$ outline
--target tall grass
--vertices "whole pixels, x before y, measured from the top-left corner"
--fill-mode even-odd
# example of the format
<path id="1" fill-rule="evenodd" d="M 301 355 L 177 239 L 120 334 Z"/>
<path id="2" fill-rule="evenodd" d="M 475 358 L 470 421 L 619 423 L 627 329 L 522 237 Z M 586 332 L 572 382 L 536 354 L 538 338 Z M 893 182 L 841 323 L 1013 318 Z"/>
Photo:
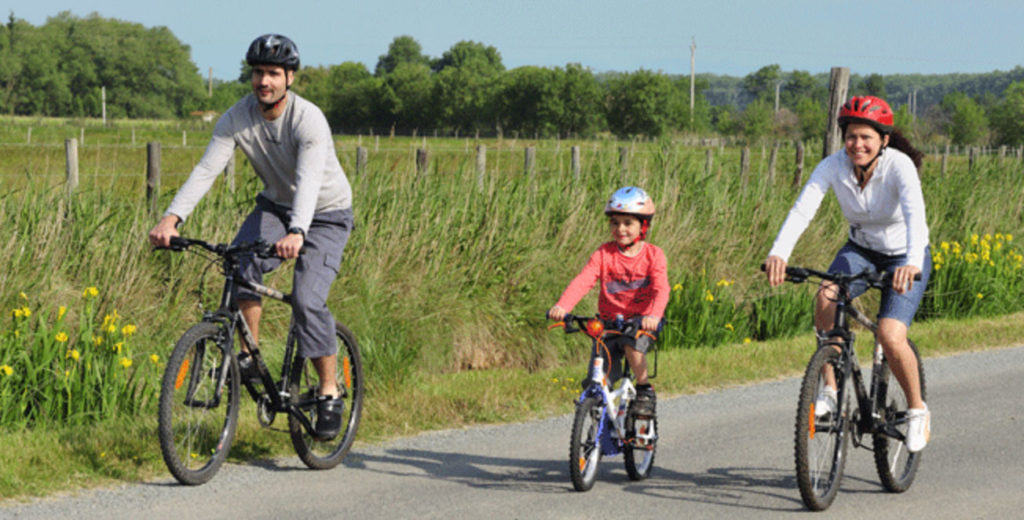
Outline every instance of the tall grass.
<path id="1" fill-rule="evenodd" d="M 358 336 L 366 360 L 371 412 L 375 396 L 404 390 L 429 374 L 495 367 L 551 368 L 579 358 L 579 344 L 544 332 L 543 314 L 597 246 L 609 239 L 601 209 L 608 195 L 622 185 L 642 185 L 659 205 L 649 240 L 666 250 L 673 293 L 664 348 L 693 347 L 787 335 L 810 328 L 810 294 L 807 288 L 768 289 L 758 268 L 797 193 L 792 186 L 793 148 L 783 148 L 774 180 L 767 177 L 767 159 L 754 151 L 749 174 L 740 175 L 738 149 L 715 149 L 714 169 L 705 172 L 705 149 L 668 142 L 645 143 L 487 140 L 487 170 L 481 175 L 475 170 L 474 140 L 430 139 L 431 167 L 423 174 L 415 169 L 415 149 L 424 145 L 421 139 L 362 140 L 371 153 L 367 169 L 356 175 L 354 150 L 360 138 L 338 138 L 339 155 L 354 187 L 356 224 L 328 305 Z M 139 325 L 132 342 L 136 359 L 165 358 L 176 338 L 200 316 L 199 301 L 210 306 L 221 286 L 215 275 L 206 276 L 204 297 L 195 296 L 206 264 L 193 256 L 150 251 L 144 236 L 156 220 L 142 199 L 141 180 L 119 180 L 111 185 L 91 181 L 86 169 L 78 192 L 66 198 L 58 174 L 51 179 L 14 183 L 0 160 L 0 246 L 0 307 L 10 312 L 23 306 L 19 293 L 31 294 L 38 307 L 50 309 L 81 296 L 83 286 L 100 288 L 92 312 L 101 317 L 117 310 L 124 321 Z M 1024 182 L 1019 161 L 984 160 L 972 171 L 954 157 L 946 177 L 940 179 L 935 161 L 926 162 L 922 175 L 932 237 L 960 237 L 995 231 L 1024 237 Z M 181 230 L 184 235 L 229 242 L 261 186 L 243 160 L 239 162 L 236 192 L 219 181 Z M 845 239 L 846 224 L 830 197 L 800 242 L 790 263 L 825 267 Z M 95 154 L 93 162 L 112 171 L 143 171 L 125 151 L 91 150 L 87 140 L 83 154 Z M 283 339 L 288 314 L 270 302 L 265 315 L 264 345 Z M 27 161 L 34 147 L 0 147 L 6 161 Z M 537 166 L 531 175 L 523 172 L 523 146 L 537 147 Z M 165 180 L 159 205 L 165 208 L 184 175 Z M 570 146 L 581 146 L 582 172 L 576 180 L 570 167 Z M 267 280 L 285 291 L 290 288 L 290 267 Z M 619 164 L 619 146 L 631 146 L 628 169 Z M 596 298 L 587 298 L 575 312 L 593 312 Z M 971 288 L 981 277 L 949 281 Z M 84 311 L 70 308 L 66 319 L 78 320 Z M 805 164 L 805 179 L 813 164 Z"/>

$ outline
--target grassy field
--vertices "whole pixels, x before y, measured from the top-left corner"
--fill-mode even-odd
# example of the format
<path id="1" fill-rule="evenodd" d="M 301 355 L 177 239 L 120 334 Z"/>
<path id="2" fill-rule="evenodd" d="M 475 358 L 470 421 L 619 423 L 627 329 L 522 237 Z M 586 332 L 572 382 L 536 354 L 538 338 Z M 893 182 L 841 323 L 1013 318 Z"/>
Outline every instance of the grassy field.
<path id="1" fill-rule="evenodd" d="M 353 185 L 357 224 L 328 304 L 359 338 L 366 362 L 369 387 L 361 440 L 374 441 L 428 429 L 533 418 L 568 410 L 574 380 L 580 376 L 584 345 L 579 338 L 546 332 L 543 314 L 608 233 L 601 211 L 605 198 L 620 185 L 637 184 L 651 192 L 659 207 L 650 238 L 668 255 L 670 284 L 683 286 L 673 304 L 684 310 L 708 304 L 700 296 L 713 293 L 724 310 L 701 331 L 690 321 L 668 323 L 674 339 L 662 347 L 659 389 L 671 395 L 796 374 L 807 360 L 810 338 L 787 329 L 764 341 L 752 324 L 738 321 L 766 298 L 782 298 L 802 332 L 809 329 L 810 287 L 768 290 L 757 270 L 797 193 L 793 186 L 793 147 L 781 148 L 775 178 L 768 177 L 767 154 L 754 147 L 747 175 L 740 174 L 740 150 L 715 147 L 712 171 L 705 171 L 706 149 L 667 141 L 650 143 L 384 138 L 345 136 L 336 139 L 340 159 Z M 133 371 L 167 355 L 175 340 L 216 298 L 221 284 L 211 272 L 197 295 L 205 266 L 198 257 L 150 251 L 144 236 L 156 220 L 144 200 L 145 141 L 158 139 L 163 145 L 162 209 L 203 152 L 209 129 L 191 125 L 119 123 L 106 127 L 69 122 L 7 120 L 0 128 L 0 264 L 1 345 L 20 345 L 12 334 L 27 326 L 13 312 L 29 308 L 35 333 L 52 336 L 59 307 L 67 309 L 63 323 L 84 325 L 83 290 L 96 287 L 92 318 L 118 315 L 118 326 L 132 324 Z M 35 495 L 109 479 L 135 479 L 164 474 L 154 436 L 153 405 L 142 401 L 139 413 L 71 428 L 58 421 L 0 427 L 0 496 Z M 938 159 L 929 156 L 922 173 L 933 248 L 945 241 L 969 244 L 973 234 L 1024 237 L 1024 178 L 1020 161 L 982 158 L 970 172 L 965 159 L 952 157 L 945 177 L 939 174 Z M 997 279 L 969 269 L 934 298 L 973 297 L 966 321 L 948 321 L 938 312 L 913 328 L 918 345 L 929 355 L 1014 343 L 1022 331 L 1020 313 L 1020 298 L 992 296 L 1000 285 L 1019 291 L 1019 273 Z M 230 240 L 260 187 L 240 154 L 235 191 L 219 181 L 182 229 L 183 234 L 218 241 Z M 824 267 L 844 240 L 846 224 L 830 197 L 797 247 L 792 263 Z M 242 459 L 290 453 L 287 436 L 258 430 L 250 410 L 243 410 L 244 420 L 232 457 Z M 64 195 L 63 139 L 80 136 L 84 125 L 87 139 L 80 149 L 81 183 L 74 196 Z M 283 338 L 288 314 L 270 304 L 265 315 L 264 347 Z M 87 360 L 96 335 L 71 335 L 66 348 Z M 427 172 L 416 172 L 415 150 L 425 145 L 431 156 Z M 366 170 L 356 174 L 354 149 L 361 144 L 370 152 Z M 578 180 L 572 173 L 570 147 L 580 145 L 582 169 Z M 535 171 L 524 173 L 524 147 L 536 147 Z M 475 145 L 487 146 L 486 171 L 477 173 Z M 268 279 L 273 286 L 289 289 L 288 268 Z M 688 340 L 715 328 L 714 348 Z M 630 147 L 628 166 L 620 164 L 619 147 Z M 594 311 L 593 297 L 576 312 Z M 80 360 L 60 352 L 63 365 Z M 816 161 L 804 165 L 806 179 Z M 1018 243 L 1002 239 L 1008 251 Z"/>

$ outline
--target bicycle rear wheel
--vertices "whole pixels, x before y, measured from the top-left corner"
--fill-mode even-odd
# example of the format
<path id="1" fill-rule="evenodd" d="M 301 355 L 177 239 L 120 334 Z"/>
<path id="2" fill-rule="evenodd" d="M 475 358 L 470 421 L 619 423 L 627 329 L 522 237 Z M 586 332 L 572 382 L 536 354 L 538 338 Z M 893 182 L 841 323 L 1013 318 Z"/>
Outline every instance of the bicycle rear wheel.
<path id="1" fill-rule="evenodd" d="M 907 398 L 901 387 L 889 368 L 887 360 L 883 360 L 883 365 L 880 373 L 881 381 L 875 399 L 876 412 L 883 418 L 884 422 L 880 429 L 890 431 L 878 431 L 873 436 L 873 443 L 876 467 L 879 476 L 884 488 L 891 492 L 902 492 L 907 490 L 914 480 L 921 458 L 921 452 L 913 453 L 908 452 L 903 440 L 908 432 L 907 405 Z M 925 399 L 925 379 L 922 362 L 916 346 L 908 340 L 917 362 L 922 399 Z M 898 432 L 899 437 L 891 435 Z"/>
<path id="2" fill-rule="evenodd" d="M 574 418 L 570 443 L 569 458 L 570 475 L 575 491 L 586 491 L 591 489 L 596 479 L 597 469 L 602 455 L 600 443 L 598 436 L 603 414 L 602 400 L 595 396 L 590 396 L 577 406 Z"/>
<path id="3" fill-rule="evenodd" d="M 839 352 L 831 346 L 823 346 L 813 355 L 805 373 L 800 394 L 796 420 L 795 455 L 798 486 L 804 503 L 811 510 L 823 510 L 829 507 L 837 494 L 845 463 L 848 448 L 851 410 L 846 394 L 847 382 L 838 367 L 840 356 Z M 817 397 L 827 383 L 822 369 L 832 366 L 839 392 L 835 411 L 816 416 L 815 405 Z"/>
<path id="4" fill-rule="evenodd" d="M 342 323 L 336 323 L 336 330 L 339 346 L 337 357 L 336 375 L 339 385 L 338 391 L 344 402 L 341 432 L 331 440 L 319 440 L 311 434 L 295 416 L 289 415 L 289 430 L 294 449 L 301 460 L 311 469 L 329 469 L 338 465 L 350 449 L 354 441 L 360 420 L 365 387 L 361 355 L 354 335 Z M 319 393 L 319 376 L 311 360 L 296 356 L 290 380 L 291 401 L 312 424 L 316 424 L 316 398 Z"/>
<path id="5" fill-rule="evenodd" d="M 236 359 L 223 344 L 225 338 L 221 326 L 204 322 L 191 327 L 176 344 L 169 358 L 162 382 L 159 404 L 158 431 L 161 450 L 165 463 L 172 474 L 181 484 L 194 485 L 202 484 L 212 478 L 228 455 L 237 425 L 239 390 L 239 373 Z M 224 384 L 220 384 L 222 374 L 225 369 Z"/>
<path id="6" fill-rule="evenodd" d="M 656 438 L 647 446 L 637 446 L 629 444 L 623 446 L 626 471 L 630 479 L 636 481 L 645 479 L 649 477 L 653 468 L 657 443 Z M 656 436 L 658 434 L 657 417 L 638 419 L 631 414 L 626 419 L 625 428 L 627 432 L 634 432 L 637 437 L 646 433 L 645 429 L 651 428 Z"/>

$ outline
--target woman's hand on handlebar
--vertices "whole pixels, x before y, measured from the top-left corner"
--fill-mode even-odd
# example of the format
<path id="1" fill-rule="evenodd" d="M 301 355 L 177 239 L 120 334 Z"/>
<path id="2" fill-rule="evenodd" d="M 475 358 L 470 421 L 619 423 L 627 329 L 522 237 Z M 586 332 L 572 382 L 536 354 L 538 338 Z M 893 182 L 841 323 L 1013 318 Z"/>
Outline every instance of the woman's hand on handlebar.
<path id="1" fill-rule="evenodd" d="M 549 309 L 547 313 L 548 319 L 555 321 L 562 321 L 565 317 L 568 312 L 556 304 Z"/>
<path id="2" fill-rule="evenodd" d="M 304 239 L 302 235 L 297 233 L 289 233 L 282 239 L 275 243 L 275 251 L 277 256 L 286 259 L 293 259 L 298 257 L 304 243 Z"/>
<path id="3" fill-rule="evenodd" d="M 772 255 L 765 260 L 764 267 L 765 272 L 771 287 L 776 287 L 782 284 L 785 281 L 787 262 L 780 257 Z"/>
<path id="4" fill-rule="evenodd" d="M 166 248 L 170 246 L 171 238 L 180 236 L 177 230 L 177 224 L 182 221 L 177 215 L 165 215 L 149 233 L 148 237 L 150 244 L 156 247 Z"/>

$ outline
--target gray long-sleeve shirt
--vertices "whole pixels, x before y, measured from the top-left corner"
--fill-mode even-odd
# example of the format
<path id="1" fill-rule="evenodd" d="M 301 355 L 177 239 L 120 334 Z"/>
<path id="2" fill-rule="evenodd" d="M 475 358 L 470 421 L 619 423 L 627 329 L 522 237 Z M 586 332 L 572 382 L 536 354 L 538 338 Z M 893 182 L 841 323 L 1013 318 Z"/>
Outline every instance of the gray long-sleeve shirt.
<path id="1" fill-rule="evenodd" d="M 221 116 L 216 125 L 210 142 L 202 158 L 174 198 L 165 215 L 172 214 L 185 220 L 226 166 L 236 146 L 241 148 L 265 186 L 262 195 L 276 203 L 292 209 L 293 215 L 289 226 L 308 230 L 314 214 L 318 212 L 350 208 L 352 204 L 351 187 L 338 161 L 328 123 L 321 110 L 313 104 L 292 92 L 288 92 L 288 102 L 283 115 L 270 122 L 263 118 L 258 100 L 251 94 L 242 99 Z"/>

